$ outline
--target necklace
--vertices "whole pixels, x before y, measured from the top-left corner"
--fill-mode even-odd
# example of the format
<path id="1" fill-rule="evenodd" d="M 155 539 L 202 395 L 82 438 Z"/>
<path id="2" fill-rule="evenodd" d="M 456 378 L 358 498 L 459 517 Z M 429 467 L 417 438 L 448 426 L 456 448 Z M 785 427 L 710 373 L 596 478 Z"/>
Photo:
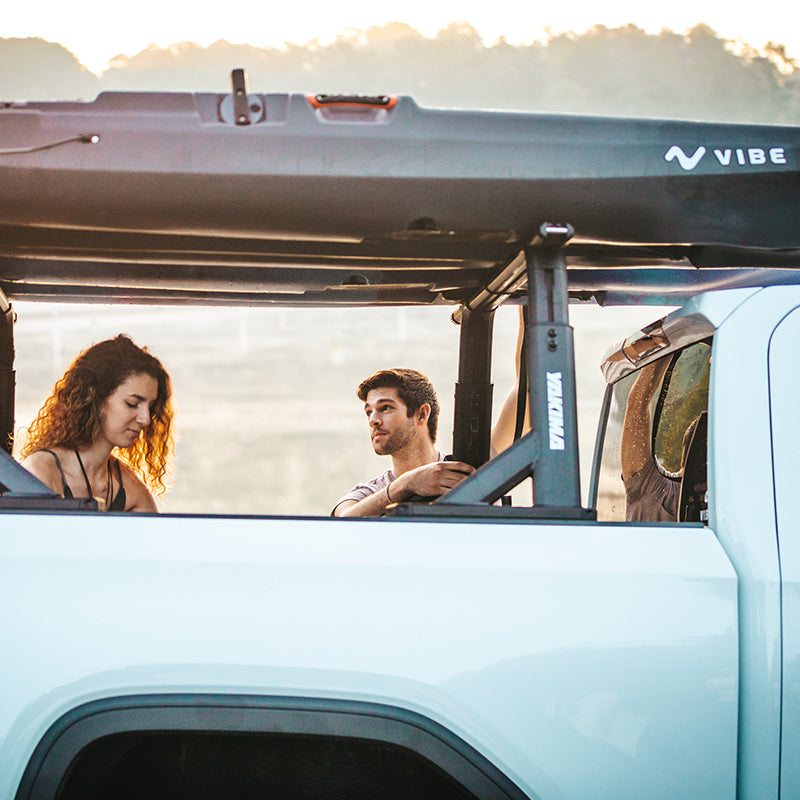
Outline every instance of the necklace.
<path id="1" fill-rule="evenodd" d="M 107 486 L 104 509 L 102 510 L 106 510 L 110 507 L 111 499 L 113 492 L 113 480 L 110 459 L 107 459 L 106 465 L 107 469 Z M 94 496 L 90 482 L 77 448 L 76 447 L 75 452 L 82 473 L 85 481 L 89 497 L 93 498 Z"/>

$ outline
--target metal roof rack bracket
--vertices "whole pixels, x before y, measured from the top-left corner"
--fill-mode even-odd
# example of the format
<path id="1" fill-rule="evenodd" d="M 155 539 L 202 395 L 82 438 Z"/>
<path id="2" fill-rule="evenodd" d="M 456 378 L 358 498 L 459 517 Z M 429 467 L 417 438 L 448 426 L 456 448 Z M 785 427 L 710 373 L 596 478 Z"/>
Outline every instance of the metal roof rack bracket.
<path id="1" fill-rule="evenodd" d="M 231 72 L 232 90 L 231 95 L 219 95 L 218 100 L 218 117 L 220 122 L 233 123 L 238 126 L 247 126 L 265 121 L 266 117 L 265 103 L 262 95 L 248 94 L 246 84 L 246 78 L 245 69 L 237 68 Z"/>
<path id="2" fill-rule="evenodd" d="M 538 234 L 524 252 L 527 270 L 529 319 L 526 329 L 530 418 L 532 430 L 433 505 L 468 506 L 495 502 L 524 479 L 532 476 L 535 489 L 535 507 L 542 512 L 536 516 L 554 518 L 571 517 L 590 518 L 592 513 L 581 508 L 577 429 L 577 410 L 573 330 L 569 324 L 566 261 L 563 248 L 573 234 L 572 226 L 543 223 Z"/>

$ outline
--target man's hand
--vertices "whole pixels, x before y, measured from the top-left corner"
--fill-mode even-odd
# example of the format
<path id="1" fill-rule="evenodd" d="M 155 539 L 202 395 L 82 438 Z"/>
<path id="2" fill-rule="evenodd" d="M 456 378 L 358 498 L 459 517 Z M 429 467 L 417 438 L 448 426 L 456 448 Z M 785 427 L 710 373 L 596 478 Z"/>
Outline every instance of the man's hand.
<path id="1" fill-rule="evenodd" d="M 474 467 L 464 462 L 454 461 L 442 461 L 424 465 L 401 475 L 390 486 L 391 501 L 398 502 L 413 496 L 428 497 L 437 497 L 445 494 L 475 471 Z"/>

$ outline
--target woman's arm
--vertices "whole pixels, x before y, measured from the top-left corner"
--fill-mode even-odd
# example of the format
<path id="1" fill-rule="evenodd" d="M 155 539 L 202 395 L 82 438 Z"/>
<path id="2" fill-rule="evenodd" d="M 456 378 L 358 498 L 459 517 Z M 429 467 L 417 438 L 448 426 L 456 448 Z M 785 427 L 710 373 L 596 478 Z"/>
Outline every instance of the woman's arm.
<path id="1" fill-rule="evenodd" d="M 525 334 L 523 306 L 519 306 L 519 320 L 515 352 L 515 367 L 516 379 L 505 399 L 491 433 L 490 457 L 494 457 L 500 452 L 506 449 L 513 443 L 516 426 L 519 386 L 520 382 L 520 360 Z M 531 430 L 528 402 L 526 397 L 524 423 L 522 431 L 523 435 Z"/>
<path id="2" fill-rule="evenodd" d="M 120 462 L 121 475 L 126 494 L 125 512 L 137 512 L 160 513 L 153 495 L 138 475 L 124 463 Z"/>

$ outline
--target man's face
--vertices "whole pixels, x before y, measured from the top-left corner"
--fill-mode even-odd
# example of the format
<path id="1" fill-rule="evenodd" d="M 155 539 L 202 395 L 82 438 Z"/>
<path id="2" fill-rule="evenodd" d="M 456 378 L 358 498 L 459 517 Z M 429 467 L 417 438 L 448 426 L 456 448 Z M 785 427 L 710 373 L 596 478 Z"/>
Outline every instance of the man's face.
<path id="1" fill-rule="evenodd" d="M 380 455 L 390 455 L 399 451 L 411 442 L 417 434 L 418 427 L 414 418 L 408 418 L 407 407 L 399 397 L 394 387 L 379 387 L 369 391 L 364 407 L 367 416 L 372 444 L 375 452 Z"/>

